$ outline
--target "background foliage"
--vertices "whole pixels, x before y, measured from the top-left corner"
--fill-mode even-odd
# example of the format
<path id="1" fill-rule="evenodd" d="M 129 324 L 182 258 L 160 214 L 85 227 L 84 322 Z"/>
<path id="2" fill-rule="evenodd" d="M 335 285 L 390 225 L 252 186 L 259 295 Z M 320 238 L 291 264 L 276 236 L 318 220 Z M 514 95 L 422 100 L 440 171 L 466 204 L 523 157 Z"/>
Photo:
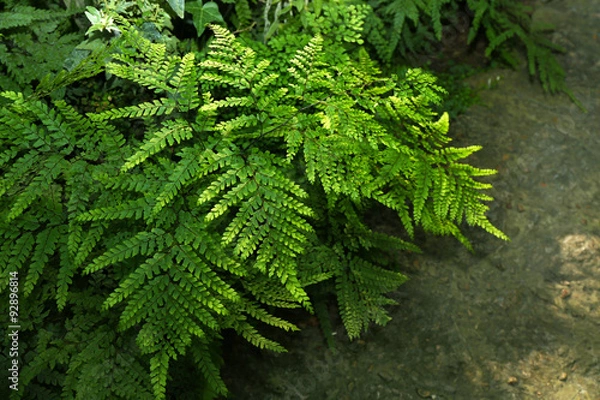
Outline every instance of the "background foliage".
<path id="1" fill-rule="evenodd" d="M 565 90 L 562 72 L 550 53 L 557 48 L 531 29 L 529 9 L 514 1 L 399 0 L 391 2 L 302 1 L 257 3 L 247 0 L 212 2 L 171 0 L 164 2 L 110 0 L 105 2 L 50 2 L 45 10 L 32 2 L 8 1 L 0 11 L 0 227 L 1 291 L 6 294 L 9 272 L 19 272 L 21 317 L 20 390 L 12 398 L 80 398 L 84 399 L 216 397 L 227 393 L 219 374 L 221 333 L 230 329 L 259 348 L 286 351 L 260 332 L 264 323 L 288 331 L 297 330 L 281 310 L 300 307 L 321 316 L 327 294 L 333 294 L 350 340 L 357 337 L 372 323 L 385 324 L 389 319 L 385 307 L 393 303 L 386 295 L 407 280 L 393 261 L 393 250 L 420 251 L 411 241 L 417 230 L 453 236 L 469 247 L 460 225 L 478 226 L 499 238 L 507 239 L 486 217 L 489 184 L 477 180 L 496 171 L 474 167 L 463 161 L 480 147 L 452 148 L 448 135 L 449 115 L 444 109 L 446 91 L 429 72 L 410 66 L 411 56 L 431 48 L 461 9 L 471 12 L 468 42 L 483 32 L 487 41 L 486 55 L 512 60 L 513 38 L 525 45 L 531 75 L 538 75 L 547 91 Z M 406 235 L 402 238 L 379 233 L 368 224 L 367 213 L 382 206 L 396 211 Z M 387 66 L 393 62 L 405 65 L 392 74 Z"/>

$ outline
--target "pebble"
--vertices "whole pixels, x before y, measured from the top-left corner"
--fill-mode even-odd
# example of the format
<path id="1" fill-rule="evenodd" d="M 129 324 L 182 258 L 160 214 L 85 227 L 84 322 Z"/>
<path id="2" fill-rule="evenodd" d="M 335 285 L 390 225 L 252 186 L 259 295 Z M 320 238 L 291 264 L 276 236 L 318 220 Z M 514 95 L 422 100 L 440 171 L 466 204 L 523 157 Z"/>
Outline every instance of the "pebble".
<path id="1" fill-rule="evenodd" d="M 388 383 L 393 381 L 394 379 L 394 375 L 388 371 L 380 371 L 379 373 L 378 371 L 378 375 L 384 382 Z"/>
<path id="2" fill-rule="evenodd" d="M 512 376 L 508 378 L 507 383 L 511 385 L 516 385 L 518 383 L 518 379 L 516 377 Z"/>
<path id="3" fill-rule="evenodd" d="M 559 375 L 558 379 L 561 381 L 566 381 L 568 376 L 569 375 L 565 372 L 563 372 Z"/>

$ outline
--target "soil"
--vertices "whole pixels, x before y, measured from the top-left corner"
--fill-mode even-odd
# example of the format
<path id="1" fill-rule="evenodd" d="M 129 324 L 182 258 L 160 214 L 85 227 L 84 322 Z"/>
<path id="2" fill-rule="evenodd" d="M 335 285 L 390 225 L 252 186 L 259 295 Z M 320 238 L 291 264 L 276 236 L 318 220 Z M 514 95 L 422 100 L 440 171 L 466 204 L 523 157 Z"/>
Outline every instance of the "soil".
<path id="1" fill-rule="evenodd" d="M 476 251 L 473 255 L 451 238 L 428 237 L 422 241 L 422 255 L 399 254 L 402 269 L 411 279 L 392 295 L 400 304 L 389 311 L 393 319 L 386 327 L 373 327 L 359 340 L 348 342 L 339 319 L 334 321 L 336 353 L 329 349 L 314 319 L 304 319 L 302 332 L 275 336 L 289 351 L 283 354 L 258 351 L 240 340 L 226 341 L 224 377 L 234 399 L 331 400 L 400 399 L 504 399 L 599 400 L 600 392 L 600 0 L 554 0 L 539 3 L 533 18 L 557 25 L 551 39 L 568 50 L 559 60 L 566 70 L 568 85 L 587 110 L 585 114 L 565 96 L 546 95 L 538 83 L 530 81 L 525 66 L 518 70 L 492 70 L 470 79 L 474 87 L 491 87 L 480 94 L 481 102 L 456 119 L 451 127 L 455 145 L 481 144 L 485 148 L 468 160 L 475 165 L 500 171 L 492 178 L 494 202 L 490 203 L 489 219 L 512 238 L 508 243 L 477 230 L 468 230 Z M 380 229 L 396 231 L 400 228 L 382 217 Z"/>

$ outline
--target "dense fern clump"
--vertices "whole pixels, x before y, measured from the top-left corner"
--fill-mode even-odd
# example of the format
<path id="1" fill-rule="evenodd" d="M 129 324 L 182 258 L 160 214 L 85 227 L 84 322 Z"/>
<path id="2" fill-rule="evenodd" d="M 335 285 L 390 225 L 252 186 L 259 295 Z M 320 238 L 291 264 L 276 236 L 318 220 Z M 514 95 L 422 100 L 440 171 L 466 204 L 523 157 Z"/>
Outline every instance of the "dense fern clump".
<path id="1" fill-rule="evenodd" d="M 73 50 L 83 39 L 83 33 L 70 30 L 70 18 L 77 10 L 66 11 L 57 8 L 45 9 L 39 9 L 25 5 L 17 5 L 0 13 L 0 90 L 11 90 L 16 91 L 29 89 L 32 83 L 40 80 L 49 73 L 56 73 L 62 69 L 65 61 L 70 55 Z"/>
<path id="2" fill-rule="evenodd" d="M 384 307 L 394 302 L 385 295 L 408 279 L 381 255 L 391 250 L 419 250 L 412 242 L 371 230 L 364 215 L 374 207 L 386 207 L 397 213 L 408 237 L 413 238 L 417 227 L 433 234 L 452 235 L 471 248 L 459 227 L 465 222 L 506 240 L 486 217 L 489 184 L 476 180 L 496 171 L 476 168 L 463 161 L 480 147 L 450 147 L 448 114 L 433 112 L 443 91 L 432 76 L 419 69 L 408 69 L 403 76 L 384 77 L 364 49 L 348 54 L 347 43 L 359 43 L 359 6 L 338 17 L 354 21 L 352 30 L 329 24 L 315 34 L 285 32 L 264 44 L 239 39 L 222 26 L 211 25 L 214 36 L 206 53 L 177 54 L 166 43 L 149 40 L 147 31 L 132 26 L 115 14 L 110 28 L 119 33 L 105 48 L 97 48 L 70 70 L 44 77 L 31 96 L 15 89 L 0 92 L 0 204 L 0 292 L 7 292 L 10 273 L 19 274 L 22 339 L 21 390 L 12 394 L 16 398 L 166 398 L 171 365 L 191 358 L 204 378 L 202 393 L 208 399 L 227 392 L 219 373 L 218 343 L 224 330 L 231 329 L 257 347 L 284 352 L 282 346 L 259 333 L 261 323 L 290 331 L 298 328 L 276 314 L 277 309 L 302 307 L 312 313 L 321 294 L 330 290 L 336 297 L 344 326 L 351 339 L 358 337 L 372 322 L 384 324 L 390 319 Z M 67 97 L 55 94 L 103 70 L 118 85 L 139 89 L 145 96 L 133 104 L 84 113 L 74 90 Z M 281 52 L 286 42 L 297 43 L 293 51 Z"/>
<path id="3" fill-rule="evenodd" d="M 154 92 L 151 100 L 84 116 L 63 100 L 49 101 L 5 90 L 1 95 L 9 105 L 0 111 L 2 236 L 2 291 L 6 290 L 8 272 L 20 272 L 23 309 L 29 310 L 31 323 L 24 327 L 36 344 L 26 352 L 21 382 L 40 397 L 58 383 L 67 397 L 90 398 L 86 393 L 103 393 L 94 398 L 165 398 L 169 366 L 189 351 L 206 380 L 206 395 L 226 393 L 213 347 L 224 329 L 232 329 L 258 347 L 283 352 L 283 347 L 260 334 L 255 323 L 262 322 L 290 331 L 298 328 L 271 313 L 272 308 L 314 307 L 306 290 L 326 284 L 334 290 L 348 335 L 355 339 L 372 321 L 383 325 L 389 319 L 383 306 L 394 303 L 384 295 L 404 282 L 405 276 L 379 263 L 381 251 L 396 249 L 418 250 L 412 243 L 371 230 L 364 222 L 364 213 L 377 202 L 396 211 L 410 237 L 418 226 L 431 233 L 453 235 L 469 247 L 458 226 L 464 221 L 505 238 L 485 217 L 487 196 L 481 191 L 491 186 L 474 179 L 494 172 L 461 162 L 479 147 L 456 148 L 448 146 L 448 115 L 431 112 L 441 93 L 433 78 L 420 70 L 410 70 L 402 77 L 383 78 L 364 51 L 357 63 L 323 52 L 323 38 L 314 36 L 287 61 L 284 80 L 269 68 L 270 63 L 223 28 L 214 25 L 215 38 L 205 59 L 191 53 L 179 57 L 168 53 L 164 44 L 153 44 L 132 27 L 123 26 L 117 52 L 107 66 L 108 73 Z M 48 324 L 65 316 L 64 325 Z"/>

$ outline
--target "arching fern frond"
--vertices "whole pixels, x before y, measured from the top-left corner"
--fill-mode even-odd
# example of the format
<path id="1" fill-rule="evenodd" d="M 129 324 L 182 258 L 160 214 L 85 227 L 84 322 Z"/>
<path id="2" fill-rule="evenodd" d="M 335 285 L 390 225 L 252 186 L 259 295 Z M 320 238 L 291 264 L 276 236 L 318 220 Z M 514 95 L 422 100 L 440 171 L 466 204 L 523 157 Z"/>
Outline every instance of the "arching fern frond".
<path id="1" fill-rule="evenodd" d="M 185 140 L 189 139 L 193 136 L 192 129 L 187 121 L 180 119 L 169 121 L 164 122 L 158 131 L 154 132 L 149 140 L 145 142 L 137 152 L 129 158 L 125 164 L 121 167 L 121 171 L 125 172 L 139 164 L 149 157 L 164 149 L 167 145 L 172 146 L 176 143 L 178 144 Z"/>

